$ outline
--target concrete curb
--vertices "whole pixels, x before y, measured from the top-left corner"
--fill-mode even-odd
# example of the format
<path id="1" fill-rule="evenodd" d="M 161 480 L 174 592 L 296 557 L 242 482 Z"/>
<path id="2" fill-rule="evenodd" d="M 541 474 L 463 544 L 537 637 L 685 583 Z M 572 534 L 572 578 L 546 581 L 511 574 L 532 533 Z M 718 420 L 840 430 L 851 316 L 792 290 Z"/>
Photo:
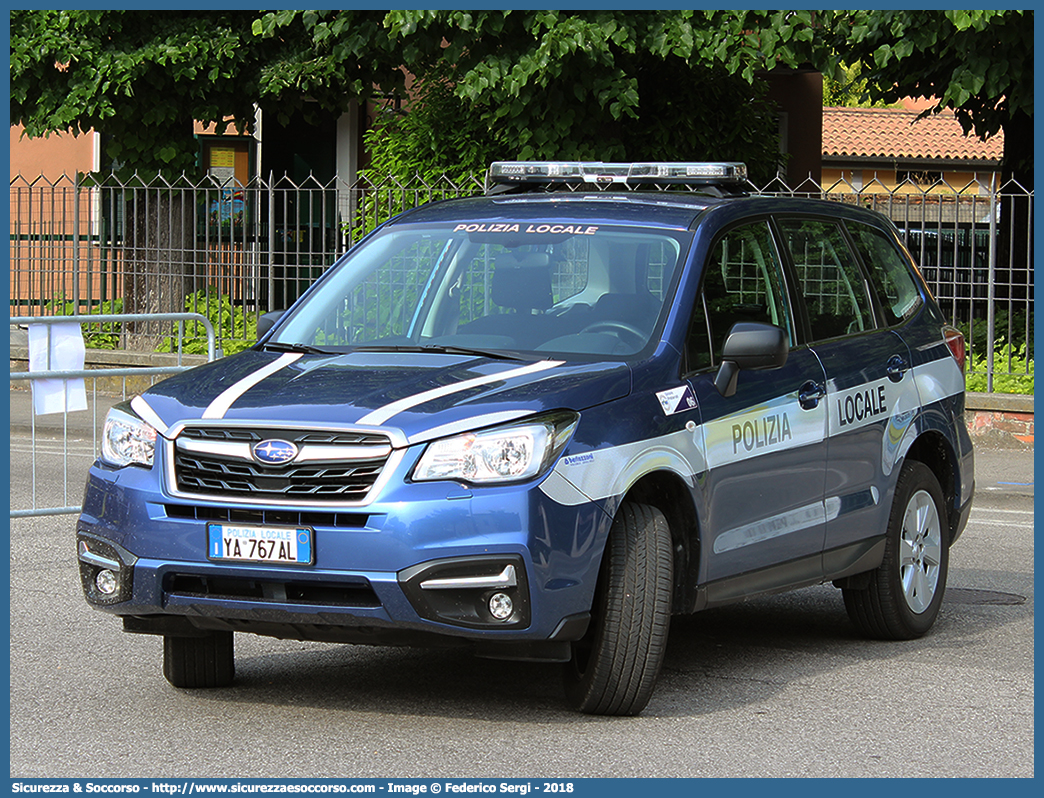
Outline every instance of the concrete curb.
<path id="1" fill-rule="evenodd" d="M 970 434 L 975 444 L 992 448 L 1034 449 L 1034 395 L 967 393 L 966 398 L 966 420 Z"/>
<path id="2" fill-rule="evenodd" d="M 976 393 L 970 392 L 966 394 L 966 408 L 972 410 L 1027 413 L 1032 414 L 1034 410 L 1034 396 L 1021 394 Z"/>

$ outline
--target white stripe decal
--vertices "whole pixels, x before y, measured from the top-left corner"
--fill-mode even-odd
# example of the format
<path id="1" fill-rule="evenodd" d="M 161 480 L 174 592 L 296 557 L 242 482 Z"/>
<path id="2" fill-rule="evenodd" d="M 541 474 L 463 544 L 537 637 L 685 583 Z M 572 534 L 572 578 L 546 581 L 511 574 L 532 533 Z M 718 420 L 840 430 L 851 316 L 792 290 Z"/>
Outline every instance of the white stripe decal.
<path id="1" fill-rule="evenodd" d="M 563 361 L 543 360 L 522 367 L 460 382 L 453 385 L 443 386 L 390 403 L 369 413 L 357 422 L 361 425 L 381 425 L 395 415 L 408 409 L 445 396 L 471 389 L 471 388 L 535 373 L 562 365 Z"/>
<path id="2" fill-rule="evenodd" d="M 135 396 L 131 401 L 131 408 L 137 413 L 140 418 L 148 423 L 155 428 L 160 435 L 165 437 L 168 427 L 146 401 L 142 396 Z"/>
<path id="3" fill-rule="evenodd" d="M 704 431 L 707 467 L 711 468 L 794 448 L 822 443 L 826 435 L 827 414 L 825 401 L 809 411 L 800 406 L 797 391 L 707 422 L 702 425 Z"/>
<path id="4" fill-rule="evenodd" d="M 693 431 L 684 429 L 654 439 L 634 442 L 560 459 L 551 473 L 560 479 L 545 479 L 540 485 L 541 490 L 553 500 L 568 507 L 592 501 L 599 501 L 614 495 L 628 487 L 636 474 L 674 465 L 673 470 L 686 476 L 707 471 L 703 430 L 699 427 Z M 573 490 L 566 490 L 563 483 L 567 483 Z"/>
<path id="5" fill-rule="evenodd" d="M 829 434 L 833 436 L 853 431 L 872 424 L 877 424 L 888 418 L 909 418 L 909 411 L 915 410 L 918 404 L 918 396 L 916 386 L 918 367 L 910 377 L 905 377 L 897 383 L 886 377 L 840 390 L 832 380 L 828 382 L 828 400 Z"/>
<path id="6" fill-rule="evenodd" d="M 919 393 L 921 405 L 925 406 L 951 397 L 964 391 L 964 376 L 948 351 L 945 356 L 913 368 L 916 385 Z"/>
<path id="7" fill-rule="evenodd" d="M 206 419 L 222 419 L 232 404 L 251 388 L 272 374 L 296 361 L 301 357 L 301 353 L 285 353 L 271 363 L 240 380 L 217 396 L 204 411 L 201 418 Z"/>
<path id="8" fill-rule="evenodd" d="M 709 469 L 823 441 L 828 417 L 831 437 L 871 423 L 882 423 L 882 468 L 885 475 L 891 474 L 902 443 L 916 415 L 926 406 L 958 394 L 963 390 L 962 376 L 954 361 L 948 356 L 913 368 L 912 380 L 905 377 L 898 386 L 885 379 L 839 391 L 832 386 L 827 398 L 812 412 L 801 409 L 795 393 L 778 397 L 755 407 L 705 422 L 690 433 L 683 430 L 654 439 L 613 446 L 560 460 L 553 470 L 580 493 L 565 492 L 557 483 L 546 481 L 540 485 L 544 493 L 561 504 L 571 506 L 581 503 L 580 494 L 598 502 L 625 490 L 642 473 L 633 466 L 644 454 L 667 449 L 688 464 L 684 476 L 697 475 Z M 828 402 L 836 412 L 839 400 L 844 412 L 846 397 L 862 393 L 865 407 L 879 399 L 867 401 L 864 394 L 870 390 L 876 391 L 884 385 L 887 411 L 852 425 L 827 412 Z"/>
<path id="9" fill-rule="evenodd" d="M 460 433 L 468 432 L 485 427 L 509 422 L 532 414 L 532 410 L 521 410 L 505 411 L 471 417 L 447 424 L 425 430 L 415 434 L 408 439 L 408 444 L 412 445 L 423 442 Z"/>

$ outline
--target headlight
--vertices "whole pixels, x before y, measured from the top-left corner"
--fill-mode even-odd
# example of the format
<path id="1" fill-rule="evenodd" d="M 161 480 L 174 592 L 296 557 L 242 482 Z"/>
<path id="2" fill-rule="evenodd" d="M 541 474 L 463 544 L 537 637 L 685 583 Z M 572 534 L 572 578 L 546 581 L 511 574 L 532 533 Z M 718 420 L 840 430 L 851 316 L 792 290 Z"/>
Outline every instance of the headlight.
<path id="1" fill-rule="evenodd" d="M 506 426 L 456 436 L 431 443 L 421 457 L 412 475 L 415 481 L 452 480 L 483 484 L 505 483 L 526 480 L 544 472 L 554 461 L 567 443 L 578 420 L 577 414 L 562 412 Z"/>
<path id="2" fill-rule="evenodd" d="M 111 465 L 122 466 L 133 464 L 151 467 L 154 461 L 155 444 L 157 433 L 155 429 L 132 412 L 128 403 L 121 403 L 110 410 L 105 420 L 101 450 L 102 458 Z"/>

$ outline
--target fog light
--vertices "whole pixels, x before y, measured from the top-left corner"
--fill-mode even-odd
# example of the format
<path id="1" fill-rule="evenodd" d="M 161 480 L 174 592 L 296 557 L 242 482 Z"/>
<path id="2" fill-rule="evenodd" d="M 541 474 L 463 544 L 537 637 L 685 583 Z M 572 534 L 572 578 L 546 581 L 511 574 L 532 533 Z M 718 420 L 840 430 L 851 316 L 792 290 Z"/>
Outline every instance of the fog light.
<path id="1" fill-rule="evenodd" d="M 507 620 L 512 614 L 514 609 L 512 599 L 505 593 L 499 592 L 490 597 L 489 604 L 489 610 L 491 615 L 498 620 Z"/>
<path id="2" fill-rule="evenodd" d="M 95 579 L 95 584 L 100 593 L 107 595 L 111 595 L 115 593 L 118 587 L 118 581 L 116 575 L 110 570 L 104 569 L 99 571 Z"/>

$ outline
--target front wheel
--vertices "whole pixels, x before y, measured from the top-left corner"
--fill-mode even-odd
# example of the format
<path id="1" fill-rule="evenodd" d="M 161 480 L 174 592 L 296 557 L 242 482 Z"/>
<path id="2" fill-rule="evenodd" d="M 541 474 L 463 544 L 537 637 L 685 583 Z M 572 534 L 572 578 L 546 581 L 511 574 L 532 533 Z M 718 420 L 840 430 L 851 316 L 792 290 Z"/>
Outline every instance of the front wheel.
<path id="1" fill-rule="evenodd" d="M 883 562 L 870 576 L 869 585 L 863 589 L 843 588 L 843 597 L 849 617 L 866 637 L 899 640 L 920 637 L 930 629 L 938 614 L 946 585 L 949 549 L 945 522 L 946 516 L 945 504 L 940 486 L 933 472 L 919 461 L 905 462 L 899 476 L 889 521 Z"/>
<path id="2" fill-rule="evenodd" d="M 227 686 L 234 680 L 234 655 L 233 632 L 215 631 L 199 637 L 185 637 L 163 636 L 163 675 L 170 684 L 179 688 L 210 688 Z"/>
<path id="3" fill-rule="evenodd" d="M 581 712 L 603 715 L 637 715 L 644 709 L 652 694 L 664 657 L 671 613 L 671 599 L 673 587 L 673 560 L 670 529 L 664 516 L 656 507 L 624 502 L 612 526 L 596 589 L 590 628 L 584 638 L 573 644 L 572 660 L 565 666 L 566 693 L 571 703 Z"/>

